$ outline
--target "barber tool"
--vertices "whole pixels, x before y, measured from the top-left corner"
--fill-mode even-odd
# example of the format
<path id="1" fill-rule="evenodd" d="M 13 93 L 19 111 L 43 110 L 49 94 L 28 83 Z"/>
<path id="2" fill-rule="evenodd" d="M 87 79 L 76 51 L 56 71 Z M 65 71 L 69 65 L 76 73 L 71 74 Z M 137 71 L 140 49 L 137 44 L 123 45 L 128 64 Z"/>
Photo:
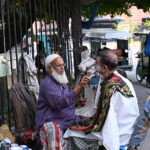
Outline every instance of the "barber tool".
<path id="1" fill-rule="evenodd" d="M 99 76 L 99 73 L 96 71 L 94 71 L 88 78 L 90 79 L 95 76 Z"/>
<path id="2" fill-rule="evenodd" d="M 95 76 L 95 74 L 93 74 L 87 77 L 90 79 Z"/>

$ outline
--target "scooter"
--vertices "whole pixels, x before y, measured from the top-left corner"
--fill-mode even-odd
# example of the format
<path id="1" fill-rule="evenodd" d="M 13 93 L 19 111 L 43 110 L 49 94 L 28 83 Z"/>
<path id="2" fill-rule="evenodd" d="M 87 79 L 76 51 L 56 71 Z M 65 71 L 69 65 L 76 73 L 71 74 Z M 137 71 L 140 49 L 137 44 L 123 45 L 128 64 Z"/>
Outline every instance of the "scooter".
<path id="1" fill-rule="evenodd" d="M 148 73 L 149 75 L 148 70 L 148 64 L 146 65 L 144 65 L 144 57 L 147 57 L 142 55 L 144 54 L 142 52 L 138 52 L 136 58 L 140 59 L 138 61 L 138 63 L 136 69 L 136 78 L 138 82 L 142 82 L 144 78 L 145 80 L 146 78 L 146 87 L 150 88 L 150 84 L 148 78 Z"/>

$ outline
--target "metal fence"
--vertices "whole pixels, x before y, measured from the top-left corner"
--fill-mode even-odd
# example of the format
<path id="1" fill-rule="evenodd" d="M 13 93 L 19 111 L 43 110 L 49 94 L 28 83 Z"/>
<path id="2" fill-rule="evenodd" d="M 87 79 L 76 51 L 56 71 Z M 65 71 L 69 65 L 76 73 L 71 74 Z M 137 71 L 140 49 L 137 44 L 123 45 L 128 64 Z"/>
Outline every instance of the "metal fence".
<path id="1" fill-rule="evenodd" d="M 80 5 L 80 1 L 76 0 L 0 0 L 0 90 L 0 125 L 3 123 L 9 123 L 9 126 L 11 126 L 11 107 L 9 99 L 9 91 L 12 85 L 17 82 L 22 82 L 25 84 L 26 80 L 23 62 L 22 64 L 24 54 L 31 56 L 36 65 L 38 71 L 37 72 L 38 81 L 40 82 L 45 75 L 44 64 L 42 64 L 40 59 L 44 58 L 48 55 L 52 53 L 57 53 L 61 55 L 67 65 L 66 67 L 66 71 L 69 78 L 75 78 L 78 73 L 77 67 L 80 61 L 80 55 L 82 48 L 81 22 Z"/>

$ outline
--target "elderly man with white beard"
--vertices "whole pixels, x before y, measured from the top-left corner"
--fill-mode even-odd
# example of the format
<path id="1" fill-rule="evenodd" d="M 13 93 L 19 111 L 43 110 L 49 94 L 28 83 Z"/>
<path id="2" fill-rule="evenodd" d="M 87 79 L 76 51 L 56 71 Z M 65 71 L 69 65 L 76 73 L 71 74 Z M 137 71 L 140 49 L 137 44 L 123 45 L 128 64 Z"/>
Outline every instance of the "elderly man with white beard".
<path id="1" fill-rule="evenodd" d="M 74 90 L 70 91 L 67 85 L 68 81 L 64 68 L 64 62 L 62 58 L 62 57 L 57 54 L 51 54 L 46 58 L 45 62 L 46 70 L 48 71 L 49 75 L 45 77 L 40 86 L 40 89 L 38 101 L 36 113 L 36 135 L 41 138 L 40 139 L 41 142 L 43 146 L 43 150 L 47 150 L 66 149 L 66 144 L 64 140 L 63 139 L 63 132 L 67 129 L 68 125 L 84 118 L 85 117 L 79 116 L 75 116 L 75 103 L 81 106 L 85 105 L 86 101 L 83 99 L 78 99 L 78 93 L 83 89 L 84 85 L 88 84 L 89 80 L 88 76 L 84 76 L 81 81 L 80 83 Z"/>

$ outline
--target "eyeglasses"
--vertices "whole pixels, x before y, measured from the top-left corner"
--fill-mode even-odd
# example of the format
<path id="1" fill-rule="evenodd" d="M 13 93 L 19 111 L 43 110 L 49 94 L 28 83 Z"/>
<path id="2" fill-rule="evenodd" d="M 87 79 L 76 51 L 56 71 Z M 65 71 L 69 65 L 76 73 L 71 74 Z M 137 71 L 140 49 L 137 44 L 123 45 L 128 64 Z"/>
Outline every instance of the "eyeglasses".
<path id="1" fill-rule="evenodd" d="M 60 64 L 55 66 L 56 68 L 65 67 L 66 66 L 65 62 L 64 64 Z"/>

